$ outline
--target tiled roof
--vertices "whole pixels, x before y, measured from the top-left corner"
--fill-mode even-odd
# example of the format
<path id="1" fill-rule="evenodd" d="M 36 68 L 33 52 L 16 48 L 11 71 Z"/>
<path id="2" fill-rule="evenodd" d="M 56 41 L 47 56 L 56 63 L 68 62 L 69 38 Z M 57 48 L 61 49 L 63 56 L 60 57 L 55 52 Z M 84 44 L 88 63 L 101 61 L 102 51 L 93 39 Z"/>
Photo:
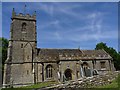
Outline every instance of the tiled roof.
<path id="1" fill-rule="evenodd" d="M 37 49 L 37 55 L 39 59 L 40 60 L 53 61 L 59 60 L 64 57 L 67 57 L 65 58 L 70 57 L 76 57 L 80 56 L 78 57 L 82 56 L 82 52 L 78 49 Z"/>
<path id="2" fill-rule="evenodd" d="M 109 58 L 107 59 L 112 58 L 106 51 L 102 50 L 81 50 L 83 54 L 84 57 L 92 57 L 96 59 L 106 59 Z"/>
<path id="3" fill-rule="evenodd" d="M 110 55 L 103 50 L 87 50 L 73 49 L 43 49 L 39 48 L 38 50 L 37 48 L 37 60 L 41 62 L 45 62 L 43 61 L 47 62 L 52 61 L 67 60 L 71 60 L 84 59 L 82 60 L 87 59 L 89 59 L 87 60 L 92 59 L 110 59 L 111 58 Z"/>

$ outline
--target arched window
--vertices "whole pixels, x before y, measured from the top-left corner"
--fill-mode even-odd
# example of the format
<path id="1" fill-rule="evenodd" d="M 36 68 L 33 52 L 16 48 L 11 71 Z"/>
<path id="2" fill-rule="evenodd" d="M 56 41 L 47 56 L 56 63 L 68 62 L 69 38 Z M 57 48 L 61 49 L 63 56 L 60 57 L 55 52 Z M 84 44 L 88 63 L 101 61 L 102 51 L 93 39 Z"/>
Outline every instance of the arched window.
<path id="1" fill-rule="evenodd" d="M 22 31 L 25 31 L 26 29 L 26 23 L 22 23 Z"/>
<path id="2" fill-rule="evenodd" d="M 53 74 L 52 75 L 53 71 L 52 64 L 51 66 L 50 64 L 46 66 L 46 78 L 52 78 Z"/>

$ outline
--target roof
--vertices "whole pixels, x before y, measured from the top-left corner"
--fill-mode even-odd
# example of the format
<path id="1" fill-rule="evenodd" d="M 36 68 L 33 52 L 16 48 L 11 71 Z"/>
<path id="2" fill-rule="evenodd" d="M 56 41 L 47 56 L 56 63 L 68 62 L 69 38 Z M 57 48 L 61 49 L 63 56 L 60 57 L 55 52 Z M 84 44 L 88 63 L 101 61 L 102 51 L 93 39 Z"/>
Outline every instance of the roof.
<path id="1" fill-rule="evenodd" d="M 72 57 L 74 60 L 76 56 L 77 57 L 78 57 L 82 56 L 82 52 L 78 49 L 39 49 L 41 48 L 37 49 L 37 56 L 39 61 L 44 61 L 42 60 L 47 61 L 56 61 L 61 60 Z"/>
<path id="2" fill-rule="evenodd" d="M 92 57 L 96 59 L 111 59 L 112 58 L 106 51 L 102 49 L 103 50 L 81 50 L 83 54 L 83 55 L 85 58 L 90 57 Z"/>
<path id="3" fill-rule="evenodd" d="M 85 60 L 96 59 L 111 59 L 110 55 L 106 52 L 103 50 L 87 50 L 73 49 L 52 49 L 38 48 L 37 51 L 37 61 L 40 62 L 47 62 L 52 61 L 67 60 L 84 60 L 87 59 Z"/>

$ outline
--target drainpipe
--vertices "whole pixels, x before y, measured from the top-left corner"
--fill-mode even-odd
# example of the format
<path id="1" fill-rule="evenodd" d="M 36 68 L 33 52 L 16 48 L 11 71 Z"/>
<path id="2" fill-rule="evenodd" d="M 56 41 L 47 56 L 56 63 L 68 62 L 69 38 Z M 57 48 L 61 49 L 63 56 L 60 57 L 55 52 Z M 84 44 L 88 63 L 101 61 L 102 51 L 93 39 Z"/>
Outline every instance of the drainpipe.
<path id="1" fill-rule="evenodd" d="M 42 81 L 44 81 L 44 64 L 42 63 L 41 62 L 42 66 Z"/>
<path id="2" fill-rule="evenodd" d="M 34 76 L 34 84 L 36 84 L 36 77 L 35 68 L 35 64 L 34 67 L 33 71 L 34 70 L 33 72 Z"/>

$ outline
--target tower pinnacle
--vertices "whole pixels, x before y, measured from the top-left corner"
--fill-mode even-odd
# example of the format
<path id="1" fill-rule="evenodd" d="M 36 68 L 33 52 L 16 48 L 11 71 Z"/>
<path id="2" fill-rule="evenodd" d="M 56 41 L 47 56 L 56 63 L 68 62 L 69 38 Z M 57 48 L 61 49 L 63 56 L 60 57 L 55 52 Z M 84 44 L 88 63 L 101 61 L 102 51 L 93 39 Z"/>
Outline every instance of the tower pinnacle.
<path id="1" fill-rule="evenodd" d="M 15 9 L 13 7 L 12 13 L 12 17 L 15 16 L 16 12 L 15 14 Z"/>

